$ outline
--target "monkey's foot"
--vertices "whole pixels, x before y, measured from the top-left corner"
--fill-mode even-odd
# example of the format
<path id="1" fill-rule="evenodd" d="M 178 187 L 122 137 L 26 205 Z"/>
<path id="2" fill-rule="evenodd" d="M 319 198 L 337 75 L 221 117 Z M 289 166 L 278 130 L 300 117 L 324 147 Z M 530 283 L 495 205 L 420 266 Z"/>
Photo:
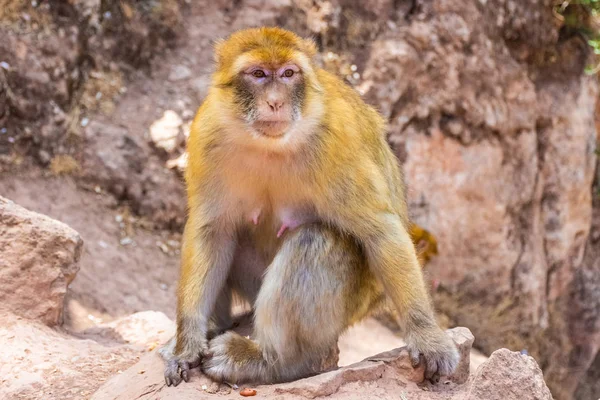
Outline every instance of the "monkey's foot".
<path id="1" fill-rule="evenodd" d="M 174 357 L 166 362 L 164 374 L 165 378 L 165 382 L 167 386 L 177 386 L 183 379 L 186 383 L 189 381 L 190 369 L 197 367 L 200 363 L 199 357 L 197 360 L 189 361 L 184 360 Z"/>
<path id="2" fill-rule="evenodd" d="M 210 358 L 202 360 L 202 369 L 203 373 L 215 381 L 224 382 L 264 381 L 266 376 L 266 369 L 261 350 L 257 343 L 232 331 L 229 331 L 216 337 L 209 342 L 209 352 L 212 356 Z"/>
<path id="3" fill-rule="evenodd" d="M 425 367 L 425 378 L 435 384 L 439 382 L 441 376 L 447 376 L 452 374 L 455 370 L 458 364 L 460 357 L 456 346 L 453 342 L 441 329 L 436 337 L 431 337 L 429 343 L 420 350 L 417 346 L 408 345 L 409 354 L 413 367 L 416 367 L 423 362 Z"/>

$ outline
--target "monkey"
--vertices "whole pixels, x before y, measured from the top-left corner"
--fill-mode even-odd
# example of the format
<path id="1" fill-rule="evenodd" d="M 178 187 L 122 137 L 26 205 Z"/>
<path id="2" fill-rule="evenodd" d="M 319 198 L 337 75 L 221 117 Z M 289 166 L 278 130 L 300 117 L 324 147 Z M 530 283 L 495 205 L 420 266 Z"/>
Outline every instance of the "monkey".
<path id="1" fill-rule="evenodd" d="M 343 331 L 379 308 L 388 298 L 397 310 L 412 364 L 425 363 L 425 378 L 437 382 L 440 376 L 452 374 L 458 362 L 458 352 L 452 340 L 438 327 L 410 232 L 404 185 L 397 159 L 385 140 L 386 124 L 382 116 L 343 81 L 315 65 L 316 44 L 282 28 L 264 27 L 239 31 L 215 44 L 215 69 L 208 94 L 194 118 L 187 147 L 189 155 L 185 176 L 189 213 L 182 239 L 181 273 L 177 293 L 177 327 L 175 337 L 159 351 L 165 360 L 165 381 L 168 386 L 189 380 L 189 370 L 199 365 L 203 373 L 215 381 L 265 384 L 288 381 L 316 374 Z M 230 309 L 236 297 L 250 304 L 253 323 L 253 337 L 242 336 L 230 329 L 235 322 Z"/>

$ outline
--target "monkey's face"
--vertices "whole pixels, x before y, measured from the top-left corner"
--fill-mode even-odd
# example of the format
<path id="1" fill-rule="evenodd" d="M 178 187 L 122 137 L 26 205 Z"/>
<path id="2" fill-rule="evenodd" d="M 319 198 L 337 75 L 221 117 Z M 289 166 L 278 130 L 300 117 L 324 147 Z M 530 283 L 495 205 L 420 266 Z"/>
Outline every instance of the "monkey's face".
<path id="1" fill-rule="evenodd" d="M 311 41 L 303 39 L 290 32 L 277 28 L 259 28 L 236 32 L 230 38 L 217 44 L 215 51 L 217 68 L 213 78 L 216 100 L 221 107 L 219 117 L 229 142 L 277 152 L 293 151 L 308 142 L 319 124 L 323 114 L 322 91 L 312 60 L 316 52 L 315 45 Z"/>
<path id="2" fill-rule="evenodd" d="M 305 96 L 305 83 L 303 73 L 299 66 L 293 63 L 273 64 L 258 63 L 250 65 L 240 72 L 234 84 L 235 97 L 240 115 L 252 130 L 259 134 L 272 138 L 282 137 L 296 121 L 300 120 L 302 115 L 301 111 Z"/>

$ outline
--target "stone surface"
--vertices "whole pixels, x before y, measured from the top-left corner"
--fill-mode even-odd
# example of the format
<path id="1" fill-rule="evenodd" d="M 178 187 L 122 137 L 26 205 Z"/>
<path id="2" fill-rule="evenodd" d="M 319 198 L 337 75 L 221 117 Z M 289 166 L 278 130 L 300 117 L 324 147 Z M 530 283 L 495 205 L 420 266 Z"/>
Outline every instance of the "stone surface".
<path id="1" fill-rule="evenodd" d="M 450 379 L 454 382 L 460 384 L 465 383 L 468 379 L 471 371 L 471 367 L 470 363 L 471 359 L 471 349 L 475 339 L 469 329 L 463 327 L 459 327 L 447 331 L 448 333 L 456 344 L 460 353 L 460 361 L 454 374 Z"/>
<path id="2" fill-rule="evenodd" d="M 63 319 L 64 298 L 68 287 L 78 270 L 78 262 L 81 254 L 82 240 L 77 232 L 66 225 L 49 217 L 29 211 L 0 196 L 0 311 L 8 311 L 27 318 L 38 320 L 48 325 L 60 325 Z"/>
<path id="3" fill-rule="evenodd" d="M 105 120 L 93 120 L 85 130 L 85 136 L 87 143 L 84 153 L 83 171 L 82 175 L 87 184 L 94 183 L 99 185 L 119 198 L 129 200 L 133 209 L 140 214 L 149 216 L 159 226 L 181 227 L 185 218 L 185 191 L 181 181 L 173 176 L 164 166 L 164 161 L 152 153 L 151 146 L 145 141 L 119 126 Z"/>
<path id="4" fill-rule="evenodd" d="M 169 153 L 173 151 L 177 146 L 178 142 L 178 138 L 180 135 L 180 127 L 182 126 L 183 122 L 180 116 L 173 110 L 166 110 L 163 114 L 161 118 L 153 122 L 150 128 L 150 138 L 155 146 L 164 150 Z"/>
<path id="5" fill-rule="evenodd" d="M 20 399 L 32 400 L 36 399 L 45 400 L 50 399 L 73 400 L 87 398 L 109 377 L 125 369 L 138 360 L 141 355 L 155 348 L 157 340 L 162 340 L 165 334 L 169 335 L 173 334 L 173 324 L 164 325 L 168 320 L 164 314 L 151 312 L 134 314 L 109 324 L 96 327 L 96 331 L 72 336 L 63 331 L 53 330 L 37 322 L 29 321 L 9 313 L 0 313 L 0 398 L 13 400 Z M 111 330 L 114 336 L 98 338 L 98 332 Z M 144 374 L 144 370 L 136 373 Z"/>
<path id="6" fill-rule="evenodd" d="M 189 68 L 184 65 L 177 65 L 172 68 L 170 73 L 168 77 L 168 80 L 174 82 L 187 79 L 191 77 L 193 75 L 192 74 Z"/>
<path id="7" fill-rule="evenodd" d="M 494 400 L 517 399 L 540 400 L 552 400 L 552 395 L 544 382 L 542 372 L 538 365 L 532 357 L 505 349 L 501 349 L 494 352 L 490 357 L 476 372 L 472 379 L 470 390 L 465 400 L 474 400 L 479 399 Z"/>
<path id="8" fill-rule="evenodd" d="M 569 328 L 600 319 L 588 306 L 586 315 L 572 312 L 578 304 L 596 304 L 598 296 L 591 290 L 580 291 L 578 301 L 571 297 L 580 285 L 577 277 L 590 231 L 592 182 L 595 163 L 596 134 L 593 115 L 598 91 L 596 81 L 581 74 L 585 59 L 578 40 L 566 40 L 557 45 L 557 63 L 529 63 L 539 46 L 553 46 L 559 38 L 551 22 L 549 2 L 495 2 L 482 8 L 474 1 L 440 0 L 421 4 L 408 23 L 402 23 L 376 38 L 367 57 L 359 89 L 390 120 L 390 142 L 403 166 L 408 188 L 409 205 L 415 221 L 433 233 L 438 241 L 439 254 L 427 267 L 429 276 L 434 277 L 434 297 L 439 310 L 451 317 L 451 324 L 471 327 L 478 339 L 477 346 L 489 354 L 498 348 L 526 349 L 544 365 L 547 380 L 557 398 L 569 400 L 600 345 L 597 330 Z M 597 282 L 600 273 L 588 268 L 586 273 Z M 543 21 L 545 25 L 522 22 L 527 18 Z M 579 350 L 584 342 L 592 354 Z M 505 17 L 518 10 L 513 18 Z"/>
<path id="9" fill-rule="evenodd" d="M 240 389 L 248 386 L 257 390 L 257 398 L 274 399 L 407 399 L 424 400 L 433 399 L 488 400 L 491 388 L 497 392 L 506 394 L 505 400 L 550 399 L 539 395 L 549 392 L 543 381 L 541 370 L 532 358 L 505 350 L 495 353 L 495 359 L 484 362 L 471 382 L 456 385 L 451 379 L 443 380 L 439 385 L 417 384 L 423 380 L 423 368 L 413 369 L 406 348 L 398 348 L 339 369 L 289 383 L 260 386 L 240 385 Z M 92 400 L 122 400 L 148 397 L 156 400 L 165 399 L 217 399 L 226 394 L 235 395 L 230 386 L 213 384 L 195 369 L 189 382 L 175 387 L 166 387 L 163 375 L 164 363 L 157 354 L 148 354 L 132 367 L 111 379 L 92 396 Z M 455 341 L 462 357 L 467 357 L 474 339 L 467 328 L 456 328 L 446 331 Z"/>
<path id="10" fill-rule="evenodd" d="M 115 343 L 119 342 L 141 346 L 145 346 L 152 350 L 160 344 L 166 343 L 175 333 L 175 323 L 164 314 L 156 311 L 144 311 L 121 318 L 111 322 L 101 324 L 83 331 L 83 335 L 102 343 Z"/>

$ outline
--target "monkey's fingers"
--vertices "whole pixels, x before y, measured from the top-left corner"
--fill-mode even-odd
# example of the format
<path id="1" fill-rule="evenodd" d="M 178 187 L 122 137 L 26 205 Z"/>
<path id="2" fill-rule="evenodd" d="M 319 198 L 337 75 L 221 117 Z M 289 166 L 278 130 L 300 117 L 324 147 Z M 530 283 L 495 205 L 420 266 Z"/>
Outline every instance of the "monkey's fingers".
<path id="1" fill-rule="evenodd" d="M 431 357 L 427 359 L 426 360 L 425 379 L 429 380 L 432 383 L 436 383 L 434 378 L 437 377 L 438 382 L 439 380 L 439 376 L 438 361 L 435 357 Z"/>
<path id="2" fill-rule="evenodd" d="M 179 366 L 177 360 L 171 360 L 167 362 L 164 372 L 166 386 L 172 386 L 170 385 L 177 386 L 181 381 L 181 377 L 179 371 Z"/>
<path id="3" fill-rule="evenodd" d="M 181 377 L 185 382 L 189 382 L 190 365 L 191 364 L 185 361 L 180 361 L 179 363 L 178 370 L 179 374 Z"/>
<path id="4" fill-rule="evenodd" d="M 421 363 L 422 357 L 422 355 L 419 350 L 415 349 L 409 349 L 409 357 L 413 368 L 417 368 Z"/>

